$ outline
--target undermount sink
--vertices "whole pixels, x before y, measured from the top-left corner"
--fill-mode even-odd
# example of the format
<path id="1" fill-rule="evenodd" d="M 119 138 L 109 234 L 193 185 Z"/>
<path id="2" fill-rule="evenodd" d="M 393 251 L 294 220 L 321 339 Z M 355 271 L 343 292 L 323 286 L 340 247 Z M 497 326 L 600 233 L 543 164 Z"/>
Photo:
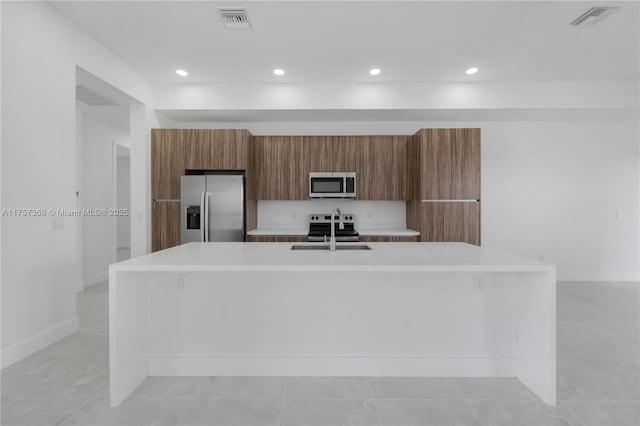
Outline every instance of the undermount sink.
<path id="1" fill-rule="evenodd" d="M 329 245 L 292 245 L 291 250 L 328 250 L 330 249 Z M 371 247 L 367 245 L 336 245 L 336 250 L 371 250 Z"/>

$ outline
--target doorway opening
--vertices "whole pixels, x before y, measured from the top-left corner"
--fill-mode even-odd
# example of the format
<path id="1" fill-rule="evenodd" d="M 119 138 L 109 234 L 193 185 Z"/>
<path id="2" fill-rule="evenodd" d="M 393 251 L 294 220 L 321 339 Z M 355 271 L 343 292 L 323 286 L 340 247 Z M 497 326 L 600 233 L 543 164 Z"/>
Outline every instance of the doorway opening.
<path id="1" fill-rule="evenodd" d="M 131 197 L 130 172 L 130 148 L 126 146 L 115 144 L 115 151 L 116 157 L 114 162 L 115 166 L 114 176 L 115 180 L 114 186 L 115 190 L 116 210 L 115 209 L 116 232 L 115 246 L 116 253 L 115 257 L 117 262 L 129 259 L 131 256 L 131 228 L 130 217 L 131 205 L 130 201 Z"/>

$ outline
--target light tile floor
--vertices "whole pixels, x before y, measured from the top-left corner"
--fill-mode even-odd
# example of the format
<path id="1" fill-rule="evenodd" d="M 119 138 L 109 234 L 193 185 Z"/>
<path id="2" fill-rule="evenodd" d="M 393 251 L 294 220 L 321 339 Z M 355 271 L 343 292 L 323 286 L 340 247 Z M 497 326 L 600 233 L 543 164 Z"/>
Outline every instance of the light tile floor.
<path id="1" fill-rule="evenodd" d="M 558 407 L 547 407 L 515 379 L 391 378 L 210 378 L 206 377 L 150 378 L 127 400 L 117 408 L 108 407 L 108 372 L 107 287 L 105 283 L 89 288 L 78 296 L 79 332 L 2 371 L 2 425 L 371 425 L 524 425 L 547 426 L 554 425 L 635 426 L 640 424 L 640 330 L 639 289 L 638 284 L 558 283 Z"/>

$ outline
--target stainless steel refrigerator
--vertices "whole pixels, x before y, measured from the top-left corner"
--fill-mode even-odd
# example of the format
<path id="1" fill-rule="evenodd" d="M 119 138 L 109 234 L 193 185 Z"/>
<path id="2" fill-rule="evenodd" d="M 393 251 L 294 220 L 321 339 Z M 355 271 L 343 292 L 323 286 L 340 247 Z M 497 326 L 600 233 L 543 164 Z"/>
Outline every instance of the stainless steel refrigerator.
<path id="1" fill-rule="evenodd" d="M 181 176 L 180 184 L 181 196 L 181 243 L 194 242 L 205 242 L 244 241 L 244 231 L 245 221 L 244 214 L 245 194 L 244 190 L 245 178 L 243 172 L 220 172 L 211 174 Z"/>

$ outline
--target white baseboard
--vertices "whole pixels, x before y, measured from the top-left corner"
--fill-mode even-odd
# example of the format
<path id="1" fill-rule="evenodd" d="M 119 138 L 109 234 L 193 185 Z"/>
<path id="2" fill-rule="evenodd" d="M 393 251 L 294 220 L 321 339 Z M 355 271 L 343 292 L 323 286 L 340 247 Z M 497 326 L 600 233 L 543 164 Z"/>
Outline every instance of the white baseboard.
<path id="1" fill-rule="evenodd" d="M 75 332 L 79 329 L 79 318 L 76 316 L 50 328 L 1 350 L 0 352 L 1 364 L 1 368 L 4 368 L 15 363 L 36 352 L 66 337 Z"/>
<path id="2" fill-rule="evenodd" d="M 256 357 L 158 357 L 150 356 L 148 363 L 148 375 L 153 376 L 374 376 L 378 377 L 387 376 L 462 377 L 516 377 L 515 359 L 513 356 L 455 357 L 301 357 L 296 356 Z"/>
<path id="3" fill-rule="evenodd" d="M 103 271 L 105 272 L 101 272 L 84 277 L 84 287 L 86 287 L 100 283 L 108 280 L 108 271 Z"/>

